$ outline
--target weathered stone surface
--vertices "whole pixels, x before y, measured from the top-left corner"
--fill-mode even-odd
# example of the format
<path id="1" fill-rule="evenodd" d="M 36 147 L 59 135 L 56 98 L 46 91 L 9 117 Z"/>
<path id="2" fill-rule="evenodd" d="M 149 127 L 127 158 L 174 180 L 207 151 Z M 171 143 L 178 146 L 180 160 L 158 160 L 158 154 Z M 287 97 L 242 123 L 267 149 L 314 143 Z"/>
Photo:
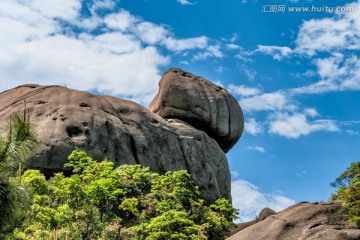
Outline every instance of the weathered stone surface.
<path id="1" fill-rule="evenodd" d="M 262 240 L 344 240 L 356 240 L 360 239 L 360 229 L 354 229 L 350 227 L 348 221 L 341 216 L 338 212 L 341 206 L 341 202 L 319 203 L 300 203 L 292 206 L 274 215 L 269 216 L 263 220 L 256 223 L 241 230 L 227 239 L 228 240 L 247 240 L 251 239 Z"/>
<path id="2" fill-rule="evenodd" d="M 171 118 L 179 119 L 189 123 L 193 126 L 206 132 L 219 143 L 220 147 L 227 153 L 239 139 L 243 131 L 244 121 L 242 111 L 236 99 L 232 96 L 223 88 L 210 82 L 205 79 L 179 69 L 174 68 L 166 71 L 159 83 L 160 90 L 150 105 L 149 109 L 155 113 L 166 119 Z"/>
<path id="3" fill-rule="evenodd" d="M 35 126 L 39 137 L 43 144 L 37 155 L 28 164 L 28 168 L 39 169 L 48 174 L 64 170 L 63 165 L 67 160 L 67 156 L 75 149 L 85 150 L 94 159 L 101 160 L 107 158 L 114 161 L 116 165 L 127 164 L 140 164 L 144 166 L 148 166 L 154 171 L 161 173 L 183 169 L 187 169 L 200 189 L 202 197 L 211 203 L 220 196 L 231 200 L 230 189 L 230 174 L 226 156 L 216 141 L 203 131 L 199 130 L 182 119 L 165 119 L 134 102 L 123 100 L 108 96 L 95 95 L 58 86 L 43 86 L 31 84 L 22 86 L 0 93 L 0 129 L 5 127 L 11 114 L 23 110 L 25 101 L 30 114 L 31 121 Z M 239 138 L 240 128 L 231 127 L 230 130 L 237 134 L 229 134 L 232 143 L 227 145 L 227 149 Z M 225 99 L 220 103 L 211 107 L 211 111 L 216 112 L 216 107 L 225 112 L 230 109 L 222 110 L 221 104 L 225 105 Z M 221 127 L 221 122 L 230 119 L 218 117 L 216 124 Z M 201 98 L 210 97 L 216 98 L 215 95 L 201 95 Z M 221 92 L 226 95 L 226 90 L 217 88 Z M 238 115 L 240 110 L 238 106 L 236 110 Z M 179 101 L 186 100 L 176 97 Z M 204 102 L 211 102 L 205 98 Z M 206 81 L 199 79 L 201 83 Z"/>

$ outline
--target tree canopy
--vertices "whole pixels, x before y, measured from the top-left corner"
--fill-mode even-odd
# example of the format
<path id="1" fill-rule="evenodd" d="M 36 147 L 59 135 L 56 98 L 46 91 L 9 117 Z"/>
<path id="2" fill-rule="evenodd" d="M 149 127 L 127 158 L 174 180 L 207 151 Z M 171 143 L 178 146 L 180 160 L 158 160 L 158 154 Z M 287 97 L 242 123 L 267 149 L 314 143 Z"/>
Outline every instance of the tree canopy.
<path id="1" fill-rule="evenodd" d="M 107 160 L 97 162 L 81 151 L 75 151 L 68 157 L 69 161 L 65 166 L 72 169 L 73 174 L 67 178 L 63 173 L 57 173 L 48 180 L 37 170 L 26 170 L 20 180 L 17 178 L 18 183 L 30 193 L 33 202 L 24 211 L 23 220 L 9 237 L 17 239 L 127 239 L 156 239 L 186 239 L 197 240 L 212 239 L 216 240 L 225 239 L 234 226 L 233 222 L 238 212 L 226 199 L 218 199 L 215 203 L 208 205 L 200 198 L 199 189 L 194 184 L 190 175 L 184 170 L 173 172 L 168 172 L 163 175 L 151 172 L 149 168 L 138 165 L 123 165 L 114 169 L 114 163 Z"/>
<path id="2" fill-rule="evenodd" d="M 336 192 L 332 195 L 331 200 L 343 200 L 343 211 L 350 219 L 350 221 L 354 223 L 360 228 L 360 162 L 353 162 L 347 170 L 345 171 L 332 183 L 330 185 L 337 188 Z"/>

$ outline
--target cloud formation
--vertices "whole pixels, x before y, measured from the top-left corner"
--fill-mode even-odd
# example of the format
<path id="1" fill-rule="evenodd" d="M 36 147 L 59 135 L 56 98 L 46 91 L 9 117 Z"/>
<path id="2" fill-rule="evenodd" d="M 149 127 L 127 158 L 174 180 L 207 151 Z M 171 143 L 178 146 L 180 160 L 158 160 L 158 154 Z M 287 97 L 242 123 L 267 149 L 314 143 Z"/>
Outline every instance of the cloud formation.
<path id="1" fill-rule="evenodd" d="M 111 9 L 115 6 L 112 0 L 97 0 L 90 6 L 83 6 L 84 2 L 79 0 L 60 0 L 48 1 L 42 0 L 22 1 L 2 0 L 0 4 L 0 27 L 1 31 L 0 44 L 0 70 L 2 77 L 0 91 L 25 83 L 52 84 L 65 85 L 75 89 L 100 92 L 138 101 L 144 105 L 148 104 L 157 91 L 161 67 L 170 64 L 170 52 L 176 53 L 186 51 L 194 51 L 198 50 L 211 52 L 213 57 L 221 57 L 220 49 L 209 44 L 209 39 L 205 36 L 196 36 L 188 38 L 177 38 L 167 27 L 146 21 L 123 9 L 100 16 L 97 12 L 103 9 Z M 81 11 L 82 7 L 89 7 L 90 15 L 82 15 Z"/>
<path id="2" fill-rule="evenodd" d="M 259 188 L 253 184 L 244 180 L 237 180 L 232 182 L 231 188 L 232 194 L 232 202 L 234 207 L 240 210 L 240 218 L 239 222 L 251 221 L 258 215 L 263 208 L 268 207 L 278 212 L 296 203 L 293 200 L 277 194 L 273 194 L 265 193 L 261 192 Z"/>
<path id="3" fill-rule="evenodd" d="M 345 8 L 352 7 L 355 11 L 343 12 L 339 12 L 335 13 L 330 17 L 319 19 L 313 19 L 303 22 L 301 26 L 295 42 L 296 45 L 293 51 L 298 55 L 305 57 L 312 57 L 316 59 L 313 62 L 317 70 L 316 72 L 320 79 L 318 82 L 291 90 L 297 94 L 315 94 L 333 91 L 360 90 L 360 60 L 357 53 L 360 49 L 360 20 L 359 18 L 360 0 L 344 5 Z"/>
<path id="4" fill-rule="evenodd" d="M 246 57 L 251 57 L 256 53 L 270 55 L 279 62 L 285 58 L 295 61 L 300 58 L 312 59 L 313 68 L 298 76 L 310 77 L 316 81 L 300 87 L 284 89 L 273 92 L 257 92 L 255 88 L 244 86 L 228 86 L 231 91 L 239 96 L 239 102 L 245 112 L 251 116 L 257 112 L 268 112 L 266 120 L 261 123 L 252 120 L 245 123 L 245 132 L 255 135 L 261 133 L 259 126 L 265 127 L 269 133 L 288 138 L 296 138 L 320 131 L 336 132 L 340 131 L 340 126 L 337 121 L 321 118 L 320 114 L 312 109 L 301 110 L 302 106 L 296 101 L 297 96 L 308 94 L 317 94 L 338 91 L 360 90 L 360 59 L 358 53 L 360 49 L 360 21 L 359 17 L 360 0 L 344 5 L 354 7 L 354 11 L 333 13 L 330 17 L 306 20 L 301 24 L 293 46 L 276 46 L 258 45 L 256 51 L 241 50 L 247 54 L 237 57 L 247 63 Z M 229 50 L 241 49 L 235 43 L 226 45 Z"/>
<path id="5" fill-rule="evenodd" d="M 242 107 L 244 111 L 252 112 L 257 111 L 270 111 L 288 109 L 293 109 L 296 107 L 295 106 L 291 104 L 290 100 L 286 95 L 286 94 L 279 92 L 275 92 L 273 93 L 266 93 L 258 95 L 240 99 L 240 104 Z"/>
<path id="6" fill-rule="evenodd" d="M 277 46 L 270 46 L 258 45 L 256 52 L 259 52 L 265 54 L 270 55 L 275 59 L 280 61 L 283 58 L 288 56 L 292 53 L 292 49 L 288 47 L 284 46 L 283 47 Z"/>
<path id="7" fill-rule="evenodd" d="M 311 112 L 297 113 L 290 114 L 286 113 L 277 113 L 272 116 L 272 120 L 269 124 L 269 133 L 275 134 L 289 138 L 298 138 L 304 135 L 308 135 L 313 132 L 319 131 L 323 131 L 336 132 L 340 130 L 335 121 L 324 119 L 319 119 L 312 121 L 309 120 L 307 116 L 312 117 L 314 116 L 314 112 L 310 111 Z"/>
<path id="8" fill-rule="evenodd" d="M 249 145 L 248 150 L 252 151 L 256 151 L 261 153 L 265 153 L 265 149 L 263 147 L 259 146 L 255 145 L 257 146 L 250 146 Z"/>
<path id="9" fill-rule="evenodd" d="M 245 133 L 247 133 L 251 135 L 257 135 L 261 133 L 263 133 L 263 125 L 254 118 L 247 118 L 247 119 L 244 123 L 244 129 Z"/>
<path id="10" fill-rule="evenodd" d="M 194 5 L 195 3 L 190 2 L 187 0 L 178 0 L 176 1 L 183 5 Z"/>

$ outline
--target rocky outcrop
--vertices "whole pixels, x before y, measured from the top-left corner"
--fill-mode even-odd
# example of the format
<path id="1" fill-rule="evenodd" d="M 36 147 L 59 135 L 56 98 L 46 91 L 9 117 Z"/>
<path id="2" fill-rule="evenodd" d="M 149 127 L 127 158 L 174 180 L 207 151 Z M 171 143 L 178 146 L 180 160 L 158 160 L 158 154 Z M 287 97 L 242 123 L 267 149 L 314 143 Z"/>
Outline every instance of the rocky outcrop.
<path id="1" fill-rule="evenodd" d="M 242 111 L 236 99 L 223 88 L 201 77 L 196 76 L 190 73 L 174 68 L 176 69 L 170 69 L 164 74 L 159 83 L 160 90 L 150 105 L 149 109 L 155 113 L 166 119 L 173 118 L 179 119 L 184 121 L 199 129 L 204 130 L 210 137 L 214 138 L 225 152 L 229 151 L 239 139 L 243 131 L 244 121 Z"/>
<path id="2" fill-rule="evenodd" d="M 354 229 L 349 223 L 339 212 L 341 206 L 341 202 L 336 202 L 324 203 L 317 202 L 313 203 L 300 203 L 292 206 L 274 215 L 269 216 L 264 219 L 242 229 L 227 239 L 228 240 L 247 240 L 251 239 L 262 240 L 356 240 L 360 239 L 360 229 Z"/>
<path id="3" fill-rule="evenodd" d="M 218 142 L 212 137 L 214 133 L 208 133 L 193 126 L 193 122 L 185 118 L 164 118 L 133 102 L 124 100 L 109 96 L 102 96 L 58 86 L 23 85 L 0 93 L 0 129 L 5 127 L 11 114 L 23 110 L 25 101 L 30 114 L 30 118 L 43 145 L 35 157 L 28 162 L 27 167 L 40 170 L 47 174 L 57 171 L 64 171 L 63 164 L 67 162 L 67 156 L 75 149 L 85 150 L 92 158 L 99 160 L 107 158 L 113 161 L 116 165 L 127 164 L 139 164 L 150 167 L 153 171 L 161 173 L 183 169 L 187 169 L 200 189 L 202 197 L 211 203 L 220 196 L 231 200 L 230 189 L 230 174 L 227 159 Z M 229 129 L 236 129 L 236 138 L 229 131 L 227 139 L 234 139 L 239 138 L 243 123 L 242 118 L 237 121 L 238 127 L 233 127 Z M 176 97 L 177 101 L 185 101 L 189 99 L 200 102 L 202 98 L 207 96 L 199 95 L 199 101 L 193 95 L 189 96 L 184 94 Z M 207 84 L 203 86 L 205 92 L 214 92 L 213 88 L 219 88 L 213 84 Z M 221 103 L 215 103 L 225 101 L 214 98 L 210 101 L 219 108 L 226 107 Z M 193 78 L 193 81 L 205 81 L 200 78 Z M 193 93 L 192 88 L 187 91 Z M 238 112 L 240 107 L 236 106 Z M 221 121 L 223 117 L 216 120 Z M 230 124 L 235 125 L 235 121 Z"/>
<path id="4" fill-rule="evenodd" d="M 229 234 L 232 235 L 233 235 L 238 232 L 244 229 L 261 221 L 262 221 L 268 217 L 277 213 L 273 210 L 269 208 L 264 208 L 259 214 L 258 218 L 254 219 L 254 220 L 237 224 L 236 223 L 236 228 Z"/>

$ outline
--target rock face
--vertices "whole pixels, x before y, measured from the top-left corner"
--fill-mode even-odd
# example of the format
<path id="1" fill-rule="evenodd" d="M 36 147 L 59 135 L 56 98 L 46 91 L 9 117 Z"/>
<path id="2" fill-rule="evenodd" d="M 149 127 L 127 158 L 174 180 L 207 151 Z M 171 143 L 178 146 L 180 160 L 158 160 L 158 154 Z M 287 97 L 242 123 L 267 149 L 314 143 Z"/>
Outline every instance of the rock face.
<path id="1" fill-rule="evenodd" d="M 259 214 L 258 218 L 251 221 L 241 223 L 237 224 L 237 227 L 229 234 L 232 235 L 233 235 L 238 232 L 244 229 L 261 221 L 262 221 L 268 217 L 277 213 L 273 210 L 269 208 L 264 208 Z"/>
<path id="2" fill-rule="evenodd" d="M 64 170 L 63 164 L 67 162 L 67 157 L 73 149 L 85 150 L 93 159 L 101 160 L 107 158 L 113 161 L 115 165 L 128 164 L 139 164 L 150 167 L 153 171 L 161 173 L 183 169 L 187 169 L 200 189 L 201 195 L 205 200 L 212 202 L 221 196 L 231 200 L 230 187 L 230 174 L 226 156 L 216 140 L 211 137 L 213 133 L 209 134 L 193 126 L 190 120 L 175 117 L 166 119 L 133 102 L 119 99 L 109 96 L 101 96 L 57 86 L 23 85 L 16 88 L 0 93 L 0 129 L 5 127 L 11 114 L 23 110 L 25 101 L 30 114 L 30 118 L 43 145 L 36 156 L 29 161 L 27 168 L 39 169 L 46 174 Z M 233 139 L 229 146 L 234 144 L 234 140 L 239 138 L 243 123 L 241 117 L 237 123 L 236 136 L 231 132 L 227 138 L 224 134 L 224 138 Z M 213 92 L 214 84 L 203 85 L 206 92 Z M 176 101 L 186 101 L 191 98 L 183 94 L 181 99 L 178 95 Z M 223 107 L 222 103 L 216 105 L 217 99 L 213 99 L 214 106 Z M 204 81 L 200 78 L 194 78 L 193 81 Z M 204 96 L 200 95 L 198 102 Z M 192 88 L 187 91 L 193 93 Z M 241 108 L 238 105 L 236 112 Z M 196 97 L 190 96 L 195 101 Z M 225 101 L 220 99 L 219 103 Z"/>
<path id="3" fill-rule="evenodd" d="M 236 99 L 223 88 L 210 82 L 205 79 L 183 71 L 180 69 L 169 69 L 163 76 L 159 83 L 160 90 L 150 105 L 149 109 L 155 113 L 166 119 L 173 118 L 179 119 L 191 124 L 191 125 L 208 133 L 208 135 L 216 140 L 225 152 L 229 151 L 239 139 L 243 131 L 243 124 L 244 120 L 242 111 Z"/>
<path id="4" fill-rule="evenodd" d="M 292 206 L 274 215 L 269 216 L 263 220 L 244 228 L 226 240 L 247 240 L 251 239 L 262 240 L 356 240 L 360 239 L 360 229 L 352 229 L 346 219 L 343 218 L 338 212 L 341 206 L 341 202 L 317 203 L 300 203 Z"/>

